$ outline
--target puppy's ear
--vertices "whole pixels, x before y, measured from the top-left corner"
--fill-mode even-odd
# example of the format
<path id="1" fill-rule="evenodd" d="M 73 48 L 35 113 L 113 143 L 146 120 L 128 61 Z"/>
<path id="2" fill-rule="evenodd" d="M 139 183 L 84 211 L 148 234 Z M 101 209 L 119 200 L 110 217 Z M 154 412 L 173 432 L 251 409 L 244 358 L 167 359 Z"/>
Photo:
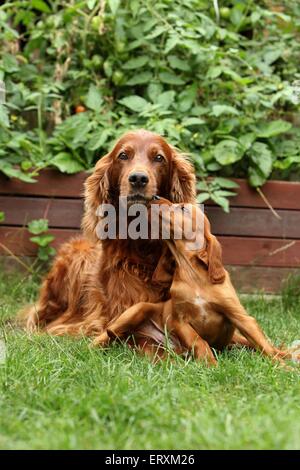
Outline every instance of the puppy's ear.
<path id="1" fill-rule="evenodd" d="M 159 284 L 167 284 L 171 283 L 172 280 L 175 267 L 175 263 L 172 263 L 172 259 L 171 254 L 170 254 L 166 245 L 164 245 L 162 254 L 159 260 L 155 270 L 152 276 L 152 281 Z"/>
<path id="2" fill-rule="evenodd" d="M 224 282 L 226 274 L 223 264 L 222 259 L 222 249 L 221 245 L 215 236 L 211 234 L 210 224 L 206 216 L 204 218 L 204 235 L 206 247 L 202 254 L 199 254 L 199 258 L 207 265 L 208 269 L 208 273 L 210 281 L 214 284 L 219 284 Z"/>
<path id="3" fill-rule="evenodd" d="M 82 222 L 82 229 L 86 237 L 94 241 L 97 241 L 96 228 L 98 222 L 98 218 L 96 214 L 98 208 L 100 204 L 110 203 L 110 171 L 112 163 L 111 156 L 112 155 L 108 154 L 98 161 L 95 167 L 93 174 L 86 179 L 84 186 L 84 214 Z"/>
<path id="4" fill-rule="evenodd" d="M 170 188 L 170 199 L 172 202 L 183 203 L 196 203 L 196 193 L 195 184 L 196 180 L 195 175 L 195 171 L 193 165 L 189 162 L 185 156 L 179 153 L 176 149 L 172 148 L 172 170 Z"/>

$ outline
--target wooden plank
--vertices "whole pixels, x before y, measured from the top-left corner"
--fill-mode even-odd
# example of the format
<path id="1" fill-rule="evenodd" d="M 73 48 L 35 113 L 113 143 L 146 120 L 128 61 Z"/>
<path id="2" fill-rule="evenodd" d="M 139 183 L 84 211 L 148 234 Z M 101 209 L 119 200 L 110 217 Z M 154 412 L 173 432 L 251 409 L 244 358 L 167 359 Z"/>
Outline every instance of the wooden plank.
<path id="1" fill-rule="evenodd" d="M 260 291 L 266 293 L 280 293 L 285 282 L 289 276 L 300 276 L 300 269 L 268 267 L 246 266 L 227 266 L 227 268 L 230 273 L 231 279 L 234 286 L 237 290 L 243 293 L 256 293 Z"/>
<path id="2" fill-rule="evenodd" d="M 224 263 L 229 265 L 252 266 L 287 267 L 295 268 L 300 267 L 300 241 L 296 240 L 280 240 L 257 238 L 231 237 L 218 237 L 223 247 L 223 257 Z M 29 239 L 31 236 L 25 228 L 19 227 L 8 227 L 2 226 L 0 229 L 0 242 L 6 246 L 17 255 L 26 255 L 30 256 L 36 254 L 36 249 Z M 79 233 L 79 231 L 67 229 L 51 229 L 50 231 L 55 237 L 54 246 L 57 247 L 69 238 Z"/>
<path id="3" fill-rule="evenodd" d="M 72 175 L 63 174 L 54 169 L 45 169 L 40 172 L 36 183 L 25 183 L 14 178 L 10 179 L 0 173 L 0 194 L 6 194 L 59 197 L 69 197 L 76 198 L 81 196 L 83 192 L 83 184 L 86 178 L 90 173 L 86 172 L 82 172 Z M 300 209 L 300 182 L 273 181 L 269 181 L 263 186 L 262 190 L 272 206 L 276 209 Z M 255 207 L 266 208 L 266 204 L 256 190 L 250 187 L 245 179 L 232 179 L 239 184 L 238 195 L 230 199 L 230 203 L 232 207 Z M 214 201 L 207 201 L 206 205 L 215 205 Z"/>
<path id="4" fill-rule="evenodd" d="M 269 209 L 236 208 L 232 208 L 229 214 L 224 213 L 222 209 L 218 207 L 208 206 L 206 212 L 211 223 L 213 234 L 220 235 L 251 236 L 282 238 L 290 238 L 300 239 L 300 211 L 278 210 L 281 220 L 279 220 L 275 217 Z M 0 210 L 5 212 L 5 225 L 20 226 L 26 225 L 31 220 L 41 218 L 48 218 L 50 227 L 80 228 L 80 225 L 83 212 L 83 199 L 69 199 L 47 198 L 11 196 L 0 196 Z"/>
<path id="5" fill-rule="evenodd" d="M 48 218 L 50 227 L 65 228 L 80 228 L 81 220 L 83 212 L 83 199 L 58 199 L 26 197 L 0 196 L 0 210 L 5 212 L 5 225 L 18 226 L 23 226 L 33 219 Z"/>
<path id="6" fill-rule="evenodd" d="M 63 174 L 57 170 L 48 169 L 40 172 L 36 183 L 26 183 L 14 178 L 10 179 L 6 177 L 0 172 L 0 194 L 12 194 L 17 195 L 59 197 L 68 197 L 77 198 L 83 195 L 83 184 L 89 173 L 85 172 L 82 172 L 72 175 Z"/>
<path id="7" fill-rule="evenodd" d="M 30 241 L 31 236 L 25 228 L 19 227 L 0 227 L 0 243 L 6 247 L 11 251 L 17 256 L 35 256 L 37 252 L 37 246 Z M 55 236 L 55 240 L 50 245 L 57 249 L 60 245 L 64 243 L 73 237 L 81 234 L 78 230 L 62 229 L 52 229 L 48 232 Z M 8 253 L 0 244 L 0 255 L 7 255 Z"/>
<path id="8" fill-rule="evenodd" d="M 226 266 L 230 274 L 233 285 L 237 289 L 239 293 L 251 294 L 260 293 L 260 292 L 268 294 L 280 294 L 282 288 L 286 279 L 290 276 L 300 276 L 300 269 L 265 267 L 260 267 Z M 23 270 L 22 266 L 13 258 L 8 256 L 1 256 L 1 266 L 5 272 L 13 272 L 16 270 Z M 32 256 L 21 256 L 22 261 L 26 264 L 30 266 L 34 259 Z"/>
<path id="9" fill-rule="evenodd" d="M 278 209 L 290 209 L 295 210 L 300 209 L 300 182 L 278 181 L 268 181 L 261 189 L 273 208 Z M 232 179 L 241 186 L 236 190 L 233 190 L 238 193 L 238 195 L 230 198 L 230 207 L 254 207 L 267 208 L 266 204 L 257 191 L 249 186 L 247 180 L 243 179 Z M 204 205 L 215 205 L 214 201 L 206 201 Z"/>
<path id="10" fill-rule="evenodd" d="M 223 250 L 223 258 L 224 264 L 235 265 L 246 265 L 282 267 L 300 267 L 300 240 L 284 240 L 268 238 L 264 238 L 230 237 L 221 236 L 217 239 L 221 242 Z"/>
<path id="11" fill-rule="evenodd" d="M 264 237 L 291 238 L 300 239 L 300 211 L 277 210 L 282 220 L 278 220 L 269 209 L 237 208 L 232 208 L 229 214 L 226 214 L 221 208 L 217 207 L 207 206 L 205 210 L 211 223 L 212 231 L 215 235 L 257 236 Z"/>

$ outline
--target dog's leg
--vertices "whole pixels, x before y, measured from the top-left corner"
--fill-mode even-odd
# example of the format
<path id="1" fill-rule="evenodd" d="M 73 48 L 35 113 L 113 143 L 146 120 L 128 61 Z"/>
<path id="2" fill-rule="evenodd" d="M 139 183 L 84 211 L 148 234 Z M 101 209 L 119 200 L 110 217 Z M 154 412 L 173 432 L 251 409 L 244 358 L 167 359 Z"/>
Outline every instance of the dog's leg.
<path id="1" fill-rule="evenodd" d="M 236 330 L 235 330 L 231 339 L 228 345 L 228 347 L 239 346 L 243 346 L 247 348 L 254 349 L 255 349 L 253 345 L 253 344 L 250 343 L 248 339 Z"/>
<path id="2" fill-rule="evenodd" d="M 94 345 L 100 345 L 104 346 L 108 344 L 112 338 L 117 338 L 122 337 L 125 333 L 129 333 L 138 327 L 142 322 L 148 318 L 150 318 L 155 314 L 162 313 L 164 303 L 153 303 L 141 302 L 136 304 L 129 308 L 124 312 L 116 319 L 111 322 L 108 326 L 106 331 L 99 336 L 96 337 L 93 342 Z"/>
<path id="3" fill-rule="evenodd" d="M 190 351 L 192 351 L 195 358 L 200 361 L 205 362 L 209 365 L 217 365 L 217 360 L 216 360 L 210 347 L 207 342 L 200 337 L 189 323 L 183 322 L 178 320 L 170 319 L 167 325 L 168 330 L 173 331 L 177 336 L 182 344 Z"/>
<path id="4" fill-rule="evenodd" d="M 249 315 L 241 304 L 231 284 L 230 286 L 230 295 L 227 295 L 229 290 L 221 291 L 219 288 L 219 298 L 218 303 L 222 309 L 222 310 L 225 315 L 246 339 L 249 344 L 245 343 L 240 335 L 238 342 L 247 346 L 260 350 L 265 355 L 279 360 L 282 358 L 287 358 L 288 352 L 281 351 L 271 344 L 266 337 L 255 319 Z"/>

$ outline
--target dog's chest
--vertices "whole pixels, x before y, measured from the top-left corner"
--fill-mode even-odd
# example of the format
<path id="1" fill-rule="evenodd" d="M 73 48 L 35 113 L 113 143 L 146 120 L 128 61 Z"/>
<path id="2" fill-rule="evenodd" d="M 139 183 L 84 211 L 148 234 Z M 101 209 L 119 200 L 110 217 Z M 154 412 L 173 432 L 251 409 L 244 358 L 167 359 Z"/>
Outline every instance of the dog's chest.
<path id="1" fill-rule="evenodd" d="M 204 324 L 209 321 L 209 314 L 208 303 L 201 295 L 197 294 L 183 302 L 177 303 L 176 307 L 177 313 L 181 313 L 181 316 L 192 318 Z"/>

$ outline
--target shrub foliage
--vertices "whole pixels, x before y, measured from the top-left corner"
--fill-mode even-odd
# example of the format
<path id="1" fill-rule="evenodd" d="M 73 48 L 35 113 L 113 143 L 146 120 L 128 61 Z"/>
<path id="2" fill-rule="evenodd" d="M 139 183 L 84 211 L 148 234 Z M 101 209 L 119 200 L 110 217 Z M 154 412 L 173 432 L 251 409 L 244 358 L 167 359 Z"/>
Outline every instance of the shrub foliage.
<path id="1" fill-rule="evenodd" d="M 299 104 L 300 100 L 300 45 L 299 41 L 300 7 L 297 0 L 263 1 L 241 0 L 224 1 L 200 0 L 162 0 L 155 2 L 148 0 L 108 0 L 64 1 L 33 0 L 29 1 L 7 1 L 0 8 L 0 79 L 5 81 L 7 91 L 6 106 L 0 106 L 0 170 L 9 176 L 16 176 L 29 182 L 42 167 L 55 166 L 64 172 L 71 173 L 90 168 L 120 134 L 128 129 L 143 127 L 167 136 L 179 148 L 190 153 L 200 176 L 214 175 L 220 178 L 207 192 L 212 192 L 217 202 L 224 206 L 231 189 L 223 178 L 234 176 L 247 177 L 251 185 L 260 186 L 271 176 L 287 178 L 297 173 L 300 166 Z"/>

